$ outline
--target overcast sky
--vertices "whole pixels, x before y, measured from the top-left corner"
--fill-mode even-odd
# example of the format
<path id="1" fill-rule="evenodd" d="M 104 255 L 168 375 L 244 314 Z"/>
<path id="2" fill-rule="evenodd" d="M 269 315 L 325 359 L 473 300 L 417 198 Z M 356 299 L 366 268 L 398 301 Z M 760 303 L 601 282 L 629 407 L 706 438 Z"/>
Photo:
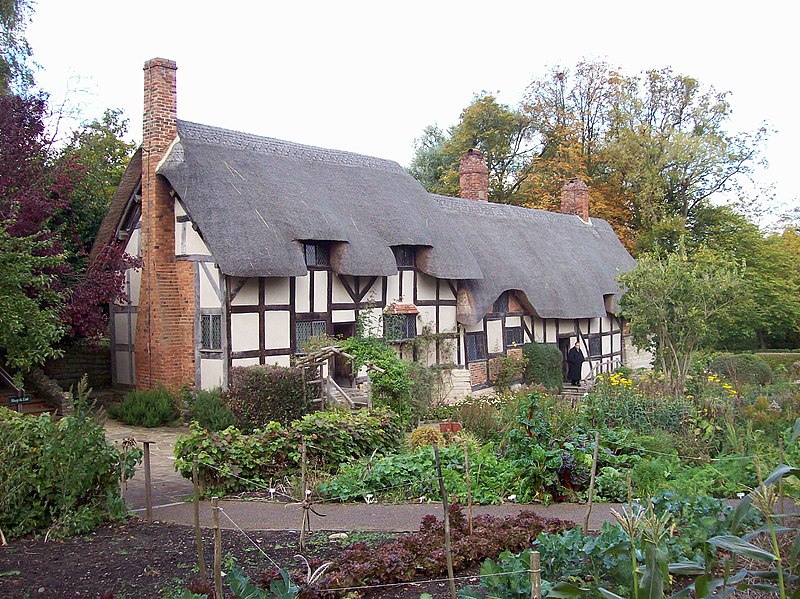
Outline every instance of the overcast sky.
<path id="1" fill-rule="evenodd" d="M 623 1 L 521 2 L 482 2 L 439 0 L 393 2 L 219 1 L 139 0 L 135 2 L 88 0 L 37 0 L 27 36 L 40 66 L 36 81 L 54 101 L 80 107 L 84 119 L 97 118 L 105 108 L 122 108 L 130 121 L 131 140 L 141 141 L 142 64 L 157 55 L 178 63 L 178 114 L 183 119 L 324 147 L 348 150 L 409 163 L 415 139 L 427 124 L 452 125 L 477 91 L 499 92 L 500 101 L 517 104 L 531 80 L 557 65 L 572 66 L 581 58 L 605 60 L 629 74 L 667 66 L 731 93 L 735 130 L 753 130 L 765 121 L 776 130 L 765 149 L 771 167 L 760 175 L 761 183 L 774 182 L 777 201 L 785 207 L 797 205 L 800 194 L 792 182 L 796 164 L 795 139 L 799 137 L 796 12 L 794 3 L 695 0 L 664 2 Z"/>

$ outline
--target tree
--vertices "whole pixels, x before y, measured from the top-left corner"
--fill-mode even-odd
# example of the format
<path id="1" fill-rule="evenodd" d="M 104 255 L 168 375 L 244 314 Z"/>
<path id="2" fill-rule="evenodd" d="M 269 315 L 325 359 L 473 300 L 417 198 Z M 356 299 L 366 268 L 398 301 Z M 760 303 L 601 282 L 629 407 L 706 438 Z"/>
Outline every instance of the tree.
<path id="1" fill-rule="evenodd" d="M 639 347 L 653 350 L 665 375 L 667 392 L 677 394 L 683 392 L 691 358 L 704 342 L 713 336 L 716 318 L 736 302 L 743 285 L 743 279 L 738 265 L 725 260 L 705 249 L 697 251 L 691 259 L 681 247 L 677 252 L 666 254 L 644 254 L 639 257 L 637 268 L 618 277 L 626 290 L 620 302 L 621 313 L 629 323 L 634 342 Z"/>
<path id="2" fill-rule="evenodd" d="M 459 196 L 459 168 L 461 159 L 469 149 L 478 149 L 483 152 L 489 171 L 489 201 L 521 204 L 520 188 L 530 169 L 530 149 L 527 145 L 529 121 L 521 111 L 499 103 L 493 95 L 483 92 L 475 96 L 472 103 L 462 111 L 458 124 L 451 128 L 446 138 L 438 128 L 431 126 L 426 128 L 422 138 L 418 139 L 416 150 L 410 170 L 431 193 Z"/>
<path id="3" fill-rule="evenodd" d="M 30 0 L 0 0 L 0 95 L 8 94 L 13 90 L 22 91 L 30 87 L 33 82 L 32 70 L 27 62 L 31 55 L 31 50 L 24 36 L 24 31 L 32 11 Z"/>

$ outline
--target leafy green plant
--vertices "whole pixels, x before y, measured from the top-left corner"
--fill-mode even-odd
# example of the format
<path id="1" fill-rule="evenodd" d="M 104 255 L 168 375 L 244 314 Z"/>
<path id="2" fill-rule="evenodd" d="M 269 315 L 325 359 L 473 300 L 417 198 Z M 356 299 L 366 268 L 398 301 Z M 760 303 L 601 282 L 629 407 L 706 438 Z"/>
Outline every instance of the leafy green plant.
<path id="1" fill-rule="evenodd" d="M 445 445 L 445 440 L 443 435 L 438 428 L 431 426 L 422 426 L 413 430 L 409 437 L 409 443 L 412 450 L 417 449 L 422 446 L 429 446 L 435 444 L 442 446 Z"/>
<path id="2" fill-rule="evenodd" d="M 147 390 L 139 390 L 128 393 L 119 404 L 112 404 L 108 410 L 110 416 L 128 425 L 152 428 L 171 423 L 179 416 L 175 398 L 169 390 L 161 388 Z"/>
<path id="3" fill-rule="evenodd" d="M 522 379 L 529 384 L 539 384 L 549 389 L 560 389 L 563 384 L 563 357 L 559 349 L 553 345 L 535 343 L 523 344 L 523 353 L 525 360 L 525 367 Z"/>
<path id="4" fill-rule="evenodd" d="M 741 389 L 744 384 L 765 385 L 772 382 L 773 376 L 772 370 L 768 363 L 760 356 L 745 353 L 741 354 L 721 355 L 712 360 L 709 366 L 711 371 L 724 376 L 734 383 L 735 388 Z"/>
<path id="5" fill-rule="evenodd" d="M 507 550 L 500 554 L 497 561 L 486 559 L 481 566 L 480 572 L 481 578 L 480 587 L 468 587 L 458 592 L 457 597 L 461 599 L 485 599 L 489 597 L 501 597 L 505 599 L 529 599 L 531 595 L 531 581 L 530 576 L 526 575 L 530 570 L 530 550 L 526 550 L 516 555 Z M 541 587 L 542 595 L 547 596 L 553 586 L 546 580 L 541 580 Z"/>
<path id="6" fill-rule="evenodd" d="M 189 420 L 198 422 L 205 429 L 211 431 L 219 431 L 235 424 L 235 417 L 222 398 L 222 390 L 218 388 L 211 390 L 186 390 L 183 394 L 184 401 L 187 405 L 187 415 Z"/>

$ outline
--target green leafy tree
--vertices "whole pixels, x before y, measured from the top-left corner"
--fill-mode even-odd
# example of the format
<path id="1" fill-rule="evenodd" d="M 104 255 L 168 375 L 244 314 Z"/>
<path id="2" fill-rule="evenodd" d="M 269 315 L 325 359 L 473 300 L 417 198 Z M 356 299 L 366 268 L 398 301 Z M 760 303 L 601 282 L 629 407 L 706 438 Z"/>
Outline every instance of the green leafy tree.
<path id="1" fill-rule="evenodd" d="M 32 71 L 28 62 L 31 55 L 31 49 L 24 35 L 24 31 L 30 18 L 32 0 L 0 0 L 0 94 L 8 94 L 13 90 L 22 91 L 30 87 L 33 83 Z"/>
<path id="2" fill-rule="evenodd" d="M 731 307 L 737 300 L 744 283 L 740 267 L 705 249 L 697 251 L 690 259 L 681 247 L 677 252 L 666 254 L 644 254 L 639 257 L 637 267 L 619 277 L 621 284 L 627 289 L 620 302 L 621 313 L 628 321 L 635 344 L 639 347 L 654 350 L 666 380 L 666 390 L 671 393 L 682 394 L 692 357 L 702 344 L 712 338 L 717 317 Z"/>

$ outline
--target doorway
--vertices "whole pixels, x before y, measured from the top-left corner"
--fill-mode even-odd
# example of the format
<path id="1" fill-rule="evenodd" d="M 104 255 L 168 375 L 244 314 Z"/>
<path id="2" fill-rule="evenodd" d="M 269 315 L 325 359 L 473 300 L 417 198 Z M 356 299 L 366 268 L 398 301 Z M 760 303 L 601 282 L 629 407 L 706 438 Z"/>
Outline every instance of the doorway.
<path id="1" fill-rule="evenodd" d="M 562 355 L 562 377 L 564 381 L 567 381 L 568 369 L 568 364 L 567 359 L 570 348 L 570 337 L 562 337 L 558 339 L 558 347 Z"/>
<path id="2" fill-rule="evenodd" d="M 351 361 L 343 356 L 337 354 L 334 356 L 333 373 L 333 379 L 341 388 L 352 388 L 355 384 L 355 378 L 352 367 Z M 348 323 L 333 323 L 333 335 L 342 339 L 347 339 L 354 336 L 355 332 L 355 322 Z"/>

